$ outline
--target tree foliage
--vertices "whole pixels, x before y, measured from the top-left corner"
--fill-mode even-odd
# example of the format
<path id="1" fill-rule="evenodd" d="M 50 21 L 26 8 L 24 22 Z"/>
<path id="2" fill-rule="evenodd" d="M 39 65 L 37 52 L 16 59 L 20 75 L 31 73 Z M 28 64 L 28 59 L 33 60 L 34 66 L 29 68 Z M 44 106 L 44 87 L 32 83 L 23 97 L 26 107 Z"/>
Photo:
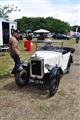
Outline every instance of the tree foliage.
<path id="1" fill-rule="evenodd" d="M 74 31 L 76 31 L 76 27 L 78 31 L 76 32 L 80 32 L 80 26 L 76 25 L 75 25 L 70 28 Z"/>
<path id="2" fill-rule="evenodd" d="M 32 17 L 27 18 L 29 17 L 21 17 L 23 18 L 19 19 L 16 20 L 18 25 L 18 29 L 20 29 L 20 31 L 24 32 L 28 29 L 31 29 L 32 31 L 42 28 L 42 29 L 46 29 L 52 32 L 57 33 L 67 33 L 71 28 L 69 24 L 63 21 L 56 19 L 55 19 L 52 17 L 46 17 L 48 18 L 40 17 L 34 17 L 36 18 Z"/>
<path id="3" fill-rule="evenodd" d="M 11 5 L 7 5 L 1 6 L 0 4 L 0 17 L 3 18 L 8 19 L 9 17 L 9 15 L 12 11 L 16 11 L 14 12 L 19 11 L 21 10 L 17 8 L 19 7 L 12 5 L 14 4 Z"/>

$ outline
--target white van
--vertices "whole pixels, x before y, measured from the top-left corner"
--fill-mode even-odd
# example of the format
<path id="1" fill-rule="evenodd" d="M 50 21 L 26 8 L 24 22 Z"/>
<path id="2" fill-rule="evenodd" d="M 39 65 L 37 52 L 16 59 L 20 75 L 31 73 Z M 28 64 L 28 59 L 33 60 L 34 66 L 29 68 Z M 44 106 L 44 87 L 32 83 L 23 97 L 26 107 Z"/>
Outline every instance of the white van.
<path id="1" fill-rule="evenodd" d="M 11 33 L 12 29 L 17 29 L 17 22 L 15 22 L 7 20 L 0 18 L 0 46 L 4 46 L 8 44 L 10 36 L 11 36 Z"/>

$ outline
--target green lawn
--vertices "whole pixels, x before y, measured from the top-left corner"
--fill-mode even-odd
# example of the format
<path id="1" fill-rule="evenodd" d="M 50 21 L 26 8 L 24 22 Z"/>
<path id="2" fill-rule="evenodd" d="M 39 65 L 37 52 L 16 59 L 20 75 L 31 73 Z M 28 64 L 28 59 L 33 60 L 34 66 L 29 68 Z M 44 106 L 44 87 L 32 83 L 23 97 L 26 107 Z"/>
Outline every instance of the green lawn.
<path id="1" fill-rule="evenodd" d="M 0 52 L 0 78 L 3 77 L 7 76 L 11 76 L 11 71 L 14 65 L 14 63 L 9 54 L 9 52 L 4 52 L 3 54 L 2 52 L 2 56 Z M 30 56 L 34 53 L 35 49 L 35 44 L 33 44 L 33 51 L 31 52 L 25 51 L 23 41 L 20 41 L 19 43 L 20 49 L 20 51 L 21 55 L 20 53 L 21 60 L 29 60 Z M 75 44 L 75 40 L 73 39 L 69 39 L 71 40 L 64 40 L 64 46 L 68 46 L 72 47 L 73 44 Z"/>

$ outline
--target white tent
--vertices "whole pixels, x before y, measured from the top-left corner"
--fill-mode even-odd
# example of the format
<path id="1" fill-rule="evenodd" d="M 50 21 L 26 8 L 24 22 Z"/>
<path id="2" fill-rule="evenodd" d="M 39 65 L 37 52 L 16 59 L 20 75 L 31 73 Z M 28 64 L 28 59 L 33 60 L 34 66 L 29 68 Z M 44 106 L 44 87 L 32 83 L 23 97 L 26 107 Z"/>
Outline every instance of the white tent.
<path id="1" fill-rule="evenodd" d="M 50 31 L 43 29 L 38 29 L 40 30 L 35 30 L 34 33 L 49 33 Z"/>

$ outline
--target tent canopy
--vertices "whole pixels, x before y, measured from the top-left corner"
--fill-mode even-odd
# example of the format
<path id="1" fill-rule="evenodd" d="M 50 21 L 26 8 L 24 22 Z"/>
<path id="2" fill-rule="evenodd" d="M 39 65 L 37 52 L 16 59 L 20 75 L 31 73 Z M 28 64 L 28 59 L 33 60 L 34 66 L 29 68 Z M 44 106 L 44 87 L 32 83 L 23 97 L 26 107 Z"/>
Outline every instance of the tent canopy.
<path id="1" fill-rule="evenodd" d="M 43 29 L 38 29 L 40 30 L 35 30 L 34 33 L 49 33 L 50 31 Z"/>

